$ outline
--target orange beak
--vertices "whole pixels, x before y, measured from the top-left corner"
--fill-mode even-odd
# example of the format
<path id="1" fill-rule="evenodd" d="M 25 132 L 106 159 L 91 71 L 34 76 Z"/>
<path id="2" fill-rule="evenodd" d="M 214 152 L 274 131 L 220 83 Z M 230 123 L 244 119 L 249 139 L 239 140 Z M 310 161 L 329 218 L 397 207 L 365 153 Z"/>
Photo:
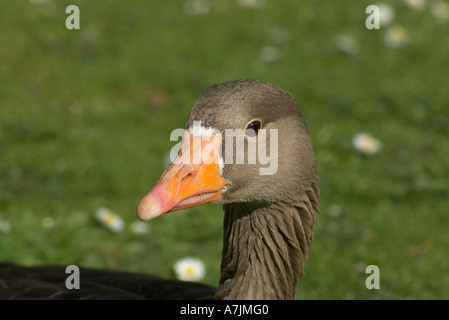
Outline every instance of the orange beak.
<path id="1" fill-rule="evenodd" d="M 202 138 L 201 136 L 192 136 L 188 131 L 184 131 L 181 149 L 175 161 L 167 167 L 156 185 L 139 203 L 137 209 L 137 215 L 140 220 L 148 220 L 165 213 L 178 210 L 218 201 L 222 199 L 221 195 L 223 187 L 226 185 L 225 179 L 221 176 L 219 168 L 219 149 L 221 145 L 221 136 L 213 136 L 209 139 Z"/>

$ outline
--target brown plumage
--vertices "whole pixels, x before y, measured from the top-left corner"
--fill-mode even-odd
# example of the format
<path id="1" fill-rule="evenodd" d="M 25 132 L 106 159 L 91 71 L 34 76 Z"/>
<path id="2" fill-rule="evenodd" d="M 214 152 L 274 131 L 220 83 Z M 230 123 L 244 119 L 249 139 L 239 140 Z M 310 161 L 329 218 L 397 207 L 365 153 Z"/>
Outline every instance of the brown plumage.
<path id="1" fill-rule="evenodd" d="M 304 272 L 304 265 L 313 236 L 319 207 L 319 185 L 318 172 L 310 137 L 302 112 L 291 94 L 275 85 L 247 79 L 227 82 L 210 87 L 199 96 L 192 107 L 186 126 L 186 135 L 183 142 L 197 139 L 193 127 L 198 120 L 206 129 L 210 127 L 223 134 L 226 129 L 242 129 L 242 136 L 247 142 L 251 139 L 262 139 L 263 134 L 252 136 L 245 130 L 248 124 L 265 129 L 267 139 L 277 133 L 277 167 L 274 174 L 260 174 L 260 168 L 266 168 L 267 164 L 255 163 L 185 164 L 172 164 L 166 170 L 155 188 L 143 198 L 138 207 L 138 216 L 143 220 L 148 220 L 166 212 L 211 202 L 223 204 L 224 214 L 223 245 L 220 280 L 217 289 L 205 285 L 164 279 L 141 274 L 85 269 L 81 269 L 81 290 L 66 290 L 64 285 L 67 275 L 64 267 L 45 267 L 25 268 L 8 264 L 0 264 L 0 299 L 36 298 L 41 299 L 204 299 L 216 298 L 221 299 L 294 299 L 297 285 Z M 219 143 L 213 142 L 209 144 L 220 147 L 220 156 L 232 149 L 234 161 L 237 149 L 228 140 L 220 138 Z M 266 154 L 275 149 L 268 144 Z M 179 159 L 187 156 L 180 151 Z M 249 151 L 245 147 L 245 160 Z"/>

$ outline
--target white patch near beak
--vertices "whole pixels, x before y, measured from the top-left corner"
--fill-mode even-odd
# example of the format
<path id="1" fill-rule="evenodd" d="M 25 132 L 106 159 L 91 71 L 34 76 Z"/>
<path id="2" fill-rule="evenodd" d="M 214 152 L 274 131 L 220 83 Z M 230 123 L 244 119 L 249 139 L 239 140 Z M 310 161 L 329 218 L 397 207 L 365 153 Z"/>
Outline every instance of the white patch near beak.
<path id="1" fill-rule="evenodd" d="M 207 127 L 202 124 L 202 121 L 193 121 L 193 126 L 192 126 L 188 128 L 188 132 L 193 136 L 198 136 L 206 138 L 209 138 L 216 135 L 221 135 L 220 131 L 212 127 Z"/>
<path id="2" fill-rule="evenodd" d="M 223 172 L 224 166 L 225 164 L 223 159 L 221 155 L 219 157 L 219 172 L 222 177 L 223 177 Z"/>
<path id="3" fill-rule="evenodd" d="M 192 126 L 188 128 L 188 132 L 193 136 L 199 136 L 205 138 L 210 138 L 214 136 L 218 135 L 222 136 L 219 130 L 209 126 L 209 127 L 205 126 L 202 121 L 198 121 L 194 120 Z M 219 171 L 221 176 L 223 176 L 223 170 L 225 162 L 221 155 L 219 157 Z"/>

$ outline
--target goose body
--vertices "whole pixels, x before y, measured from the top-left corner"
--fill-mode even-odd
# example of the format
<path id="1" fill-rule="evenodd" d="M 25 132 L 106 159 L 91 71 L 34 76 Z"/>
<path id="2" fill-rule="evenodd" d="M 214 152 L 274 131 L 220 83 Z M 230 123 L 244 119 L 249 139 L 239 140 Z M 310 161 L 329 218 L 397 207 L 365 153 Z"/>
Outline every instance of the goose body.
<path id="1" fill-rule="evenodd" d="M 168 166 L 155 186 L 138 204 L 137 215 L 142 220 L 148 220 L 169 212 L 208 203 L 218 203 L 223 205 L 224 214 L 221 274 L 217 289 L 206 285 L 165 279 L 142 274 L 86 269 L 81 269 L 81 290 L 66 290 L 65 285 L 66 275 L 65 268 L 56 266 L 27 268 L 9 264 L 0 264 L 0 299 L 9 299 L 214 299 L 294 299 L 297 285 L 304 272 L 304 265 L 313 236 L 319 207 L 319 185 L 318 172 L 310 137 L 302 112 L 293 96 L 279 86 L 248 79 L 217 84 L 203 91 L 195 101 L 186 124 L 181 148 L 175 161 Z M 251 158 L 262 145 L 266 155 L 270 154 L 269 163 L 259 154 Z M 237 141 L 243 142 L 244 149 L 240 151 Z M 249 147 L 252 142 L 258 147 L 254 150 Z M 244 162 L 238 160 L 239 154 L 244 156 Z"/>
<path id="2" fill-rule="evenodd" d="M 209 300 L 214 299 L 215 288 L 204 284 L 163 279 L 155 276 L 137 273 L 80 268 L 80 282 L 79 289 L 67 289 L 66 281 L 69 276 L 65 266 L 47 266 L 25 267 L 7 263 L 0 263 L 0 300 L 10 299 L 19 300 L 28 300 L 32 299 L 41 300 L 146 300 Z"/>

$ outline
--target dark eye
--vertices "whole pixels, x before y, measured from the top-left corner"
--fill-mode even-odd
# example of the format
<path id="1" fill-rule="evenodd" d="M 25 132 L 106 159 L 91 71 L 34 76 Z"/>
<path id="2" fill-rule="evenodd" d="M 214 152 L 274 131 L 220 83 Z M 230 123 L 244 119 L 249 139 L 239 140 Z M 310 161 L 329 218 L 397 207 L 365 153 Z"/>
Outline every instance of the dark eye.
<path id="1" fill-rule="evenodd" d="M 261 129 L 262 125 L 261 121 L 256 119 L 249 122 L 245 128 L 245 134 L 250 137 L 254 137 L 258 135 L 258 131 Z"/>

